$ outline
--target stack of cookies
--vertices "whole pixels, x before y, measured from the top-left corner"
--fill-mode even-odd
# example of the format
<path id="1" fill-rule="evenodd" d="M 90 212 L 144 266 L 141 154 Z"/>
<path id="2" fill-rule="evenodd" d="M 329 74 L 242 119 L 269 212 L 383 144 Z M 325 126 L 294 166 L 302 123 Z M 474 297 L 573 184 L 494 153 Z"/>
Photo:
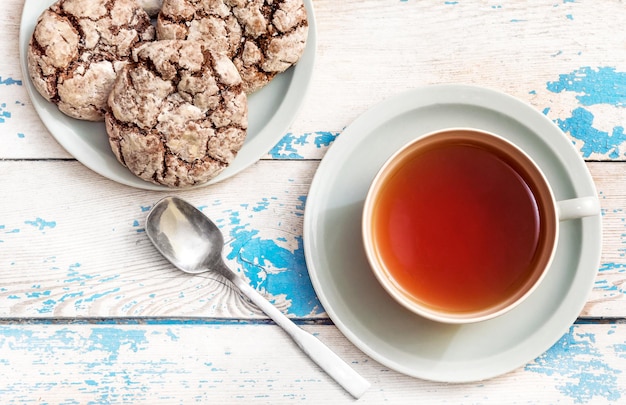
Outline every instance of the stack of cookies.
<path id="1" fill-rule="evenodd" d="M 187 187 L 208 182 L 231 163 L 242 146 L 247 133 L 248 95 L 260 89 L 299 60 L 304 51 L 308 30 L 306 11 L 302 0 L 58 0 L 39 17 L 28 50 L 29 74 L 37 91 L 66 115 L 81 120 L 104 121 L 112 150 L 120 162 L 136 175 L 147 181 L 172 187 Z"/>

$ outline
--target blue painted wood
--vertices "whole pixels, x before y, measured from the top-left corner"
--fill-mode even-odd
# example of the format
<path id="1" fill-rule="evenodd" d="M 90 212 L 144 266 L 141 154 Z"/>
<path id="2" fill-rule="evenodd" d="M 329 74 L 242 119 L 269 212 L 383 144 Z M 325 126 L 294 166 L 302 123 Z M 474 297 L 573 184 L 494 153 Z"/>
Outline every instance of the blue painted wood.
<path id="1" fill-rule="evenodd" d="M 623 160 L 626 155 L 626 136 L 622 122 L 610 129 L 604 129 L 598 128 L 594 121 L 595 117 L 590 107 L 597 106 L 605 106 L 619 110 L 626 108 L 626 71 L 619 71 L 609 66 L 592 67 L 588 66 L 583 66 L 574 71 L 561 74 L 558 78 L 547 83 L 547 91 L 557 94 L 570 92 L 574 94 L 579 106 L 574 109 L 569 117 L 556 118 L 555 122 L 562 130 L 573 138 L 575 144 L 584 158 L 601 159 Z M 549 108 L 545 112 L 549 114 Z"/>

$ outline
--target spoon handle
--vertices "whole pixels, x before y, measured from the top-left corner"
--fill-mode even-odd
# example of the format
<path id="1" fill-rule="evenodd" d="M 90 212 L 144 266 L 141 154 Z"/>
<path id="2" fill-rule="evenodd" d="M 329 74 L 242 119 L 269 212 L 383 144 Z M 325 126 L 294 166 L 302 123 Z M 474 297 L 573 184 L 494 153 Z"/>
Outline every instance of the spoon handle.
<path id="1" fill-rule="evenodd" d="M 357 399 L 364 394 L 366 390 L 370 387 L 370 383 L 361 376 L 322 342 L 296 325 L 280 311 L 268 301 L 253 288 L 242 277 L 236 276 L 231 279 L 244 295 L 245 295 L 282 328 L 284 329 L 304 352 L 319 366 L 348 392 Z"/>

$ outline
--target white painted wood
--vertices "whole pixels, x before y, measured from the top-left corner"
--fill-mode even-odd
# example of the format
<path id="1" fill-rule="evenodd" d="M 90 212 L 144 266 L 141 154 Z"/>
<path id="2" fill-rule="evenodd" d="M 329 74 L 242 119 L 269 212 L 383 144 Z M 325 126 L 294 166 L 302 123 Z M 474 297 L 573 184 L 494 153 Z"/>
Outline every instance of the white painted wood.
<path id="1" fill-rule="evenodd" d="M 501 90 L 526 101 L 555 120 L 568 118 L 581 103 L 578 99 L 584 92 L 567 91 L 555 92 L 548 89 L 548 84 L 588 66 L 593 72 L 605 66 L 619 73 L 626 71 L 626 33 L 623 29 L 624 4 L 618 0 L 604 0 L 601 7 L 593 0 L 551 2 L 539 0 L 505 4 L 491 1 L 469 2 L 378 0 L 314 0 L 318 29 L 318 49 L 313 83 L 304 105 L 291 129 L 297 135 L 319 131 L 339 132 L 360 114 L 377 103 L 408 88 L 437 83 L 468 83 Z M 68 158 L 67 154 L 46 132 L 33 110 L 24 87 L 0 85 L 0 99 L 13 116 L 3 124 L 1 158 Z M 3 3 L 0 21 L 6 34 L 1 40 L 6 54 L 0 61 L 1 79 L 23 80 L 17 61 L 19 52 L 16 41 L 23 0 L 7 0 Z M 625 111 L 610 102 L 585 107 L 594 114 L 594 126 L 608 132 L 624 123 Z M 606 83 L 599 78 L 587 84 L 586 92 L 602 92 Z"/>
<path id="2" fill-rule="evenodd" d="M 235 276 L 233 282 L 242 292 L 290 336 L 305 354 L 311 358 L 314 362 L 351 395 L 358 400 L 369 388 L 371 384 L 359 374 L 353 368 L 319 340 L 296 325 L 281 312 L 249 285 L 245 279 Z"/>
<path id="3" fill-rule="evenodd" d="M 265 325 L 40 325 L 0 326 L 0 352 L 12 354 L 0 359 L 3 382 L 0 386 L 0 400 L 4 403 L 106 403 L 162 404 L 182 403 L 250 403 L 283 404 L 296 402 L 346 404 L 354 403 L 354 399 L 312 362 L 297 347 L 277 326 Z M 494 379 L 474 383 L 448 384 L 425 381 L 400 374 L 370 359 L 349 343 L 333 326 L 302 326 L 305 330 L 317 336 L 373 384 L 358 402 L 367 404 L 394 403 L 485 403 L 492 404 L 515 403 L 619 403 L 626 398 L 626 348 L 623 338 L 626 324 L 616 325 L 577 325 L 558 343 L 544 355 L 526 365 Z"/>
<path id="4" fill-rule="evenodd" d="M 621 27 L 624 4 L 616 0 L 603 2 L 602 7 L 590 0 L 553 2 L 539 0 L 520 2 L 405 1 L 357 0 L 336 2 L 332 0 L 314 0 L 320 33 L 316 81 L 303 113 L 293 127 L 296 133 L 320 129 L 341 130 L 367 108 L 407 88 L 436 83 L 467 83 L 495 88 L 527 101 L 540 111 L 549 108 L 549 118 L 567 118 L 572 110 L 577 107 L 576 92 L 553 93 L 546 88 L 547 84 L 581 67 L 612 66 L 619 72 L 626 70 L 626 34 Z M 624 124 L 624 111 L 607 105 L 599 114 L 603 126 L 609 129 Z M 601 109 L 603 105 L 594 105 L 593 109 Z"/>
<path id="5" fill-rule="evenodd" d="M 74 161 L 0 161 L 0 172 L 4 173 L 3 186 L 13 192 L 0 194 L 0 267 L 0 317 L 191 316 L 259 318 L 266 315 L 246 302 L 220 278 L 206 275 L 190 276 L 178 272 L 155 251 L 142 229 L 147 211 L 165 193 L 142 191 L 120 186 L 94 173 Z M 317 166 L 317 161 L 262 161 L 227 182 L 209 188 L 175 193 L 199 207 L 222 227 L 227 244 L 226 253 L 247 247 L 233 233 L 240 229 L 280 245 L 295 255 L 302 232 L 302 218 L 309 184 Z M 582 314 L 589 317 L 625 317 L 626 260 L 624 253 L 626 242 L 626 172 L 625 163 L 595 163 L 588 164 L 598 188 L 603 212 L 604 232 L 602 262 L 591 297 Z M 285 296 L 268 294 L 286 313 L 298 296 L 294 286 L 279 289 Z M 287 271 L 307 277 L 304 261 L 295 261 Z M 241 270 L 242 258 L 226 258 L 232 268 Z M 278 272 L 268 263 L 257 270 L 261 273 Z M 307 315 L 313 318 L 323 316 L 321 311 Z M 24 172 L 38 175 L 23 177 Z"/>
<path id="6" fill-rule="evenodd" d="M 405 89 L 436 83 L 467 83 L 498 89 L 526 101 L 561 127 L 585 159 L 597 185 L 603 214 L 603 253 L 594 288 L 577 324 L 548 352 L 509 374 L 485 382 L 454 385 L 417 380 L 387 369 L 357 350 L 333 325 L 303 325 L 304 329 L 314 334 L 373 384 L 360 403 L 618 403 L 626 401 L 626 162 L 626 91 L 626 7 L 621 0 L 494 2 L 391 0 L 314 0 L 318 34 L 318 49 L 313 83 L 300 113 L 284 138 L 258 163 L 224 183 L 202 189 L 173 193 L 189 200 L 218 222 L 227 239 L 227 262 L 246 276 L 250 284 L 288 317 L 329 322 L 309 283 L 302 251 L 302 221 L 309 185 L 321 158 L 341 131 L 368 108 Z M 0 403 L 281 403 L 306 402 L 354 403 L 353 399 L 306 357 L 277 325 L 256 324 L 267 317 L 222 278 L 209 275 L 187 276 L 172 268 L 149 244 L 142 225 L 150 205 L 166 194 L 133 189 L 104 179 L 78 163 L 49 134 L 37 116 L 22 84 L 17 41 L 23 0 L 4 0 L 0 8 L 2 58 L 0 62 L 0 318 L 6 319 L 0 326 Z M 99 319 L 101 324 L 75 324 L 74 319 Z M 585 324 L 586 318 L 601 318 L 603 323 Z"/>

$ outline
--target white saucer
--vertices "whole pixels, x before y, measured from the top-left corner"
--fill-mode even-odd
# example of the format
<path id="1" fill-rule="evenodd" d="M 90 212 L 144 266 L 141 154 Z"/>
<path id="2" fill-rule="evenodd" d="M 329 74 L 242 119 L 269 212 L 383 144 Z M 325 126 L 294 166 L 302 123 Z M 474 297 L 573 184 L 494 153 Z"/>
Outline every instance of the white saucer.
<path id="1" fill-rule="evenodd" d="M 296 66 L 276 76 L 270 84 L 249 97 L 249 112 L 248 133 L 244 145 L 233 162 L 219 176 L 197 187 L 213 184 L 233 176 L 254 163 L 272 148 L 282 138 L 294 119 L 303 102 L 312 78 L 316 47 L 316 28 L 312 0 L 304 0 L 308 15 L 309 30 L 306 49 Z M 57 141 L 70 154 L 84 165 L 100 175 L 123 184 L 143 189 L 158 190 L 172 190 L 166 187 L 147 182 L 135 176 L 118 162 L 110 148 L 104 124 L 75 120 L 61 113 L 56 106 L 46 101 L 34 88 L 29 78 L 27 66 L 27 47 L 38 18 L 42 12 L 57 0 L 26 0 L 22 13 L 19 44 L 21 65 L 25 84 L 35 109 L 44 124 Z"/>
<path id="2" fill-rule="evenodd" d="M 385 366 L 402 373 L 424 379 L 448 382 L 463 382 L 487 379 L 510 371 L 538 357 L 566 333 L 582 309 L 593 286 L 601 255 L 601 215 L 563 222 L 556 257 L 543 283 L 522 305 L 499 318 L 471 325 L 446 325 L 424 319 L 406 310 L 392 299 L 377 282 L 368 265 L 361 242 L 360 220 L 363 203 L 369 185 L 380 166 L 395 150 L 410 140 L 433 131 L 450 127 L 471 127 L 496 133 L 514 142 L 532 156 L 546 174 L 558 199 L 597 195 L 594 184 L 584 162 L 567 137 L 546 117 L 530 106 L 512 97 L 490 90 L 470 86 L 445 85 L 421 88 L 398 95 L 376 106 L 359 117 L 339 136 L 322 161 L 312 183 L 306 205 L 304 223 L 304 246 L 307 265 L 314 288 L 328 315 L 345 336 L 365 353 Z"/>

